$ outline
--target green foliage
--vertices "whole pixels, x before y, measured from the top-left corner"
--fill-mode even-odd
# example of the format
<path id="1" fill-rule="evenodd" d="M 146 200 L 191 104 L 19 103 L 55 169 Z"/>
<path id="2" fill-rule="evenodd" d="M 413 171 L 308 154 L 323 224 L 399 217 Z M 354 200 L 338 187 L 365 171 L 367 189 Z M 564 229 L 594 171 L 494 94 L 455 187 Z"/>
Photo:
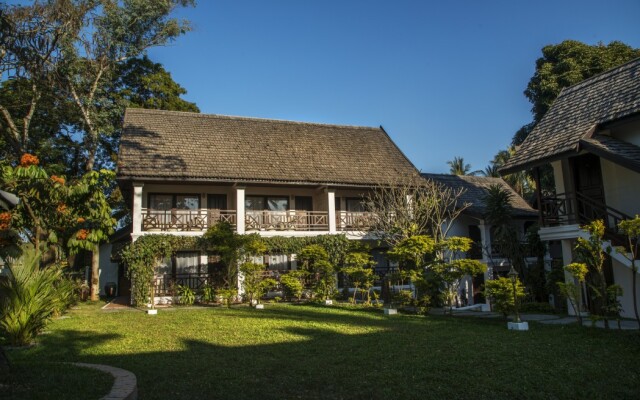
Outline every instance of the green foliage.
<path id="1" fill-rule="evenodd" d="M 539 122 L 560 93 L 562 89 L 576 84 L 588 78 L 640 57 L 640 49 L 635 49 L 619 41 L 613 41 L 606 45 L 600 43 L 596 45 L 589 45 L 573 40 L 566 40 L 558 44 L 545 46 L 542 50 L 542 57 L 536 61 L 536 70 L 524 93 L 533 106 L 532 111 L 535 123 Z"/>
<path id="2" fill-rule="evenodd" d="M 177 294 L 179 298 L 179 304 L 189 306 L 193 305 L 195 302 L 195 292 L 189 287 L 185 285 L 177 285 Z"/>
<path id="3" fill-rule="evenodd" d="M 212 285 L 206 284 L 202 289 L 202 301 L 206 303 L 212 303 L 216 301 L 216 294 L 215 289 Z"/>
<path id="4" fill-rule="evenodd" d="M 394 294 L 393 302 L 397 304 L 399 304 L 403 306 L 408 306 L 412 304 L 413 304 L 413 295 L 412 291 L 403 289 Z"/>
<path id="5" fill-rule="evenodd" d="M 0 280 L 0 332 L 7 337 L 10 343 L 15 346 L 22 346 L 30 344 L 43 329 L 52 316 L 64 308 L 69 302 L 68 298 L 71 294 L 63 287 L 58 286 L 62 278 L 61 269 L 55 268 L 39 269 L 39 258 L 33 250 L 24 252 L 22 259 L 8 264 L 10 275 L 6 280 Z"/>
<path id="6" fill-rule="evenodd" d="M 132 281 L 132 295 L 134 300 L 134 304 L 141 306 L 147 304 L 147 299 L 151 298 L 151 304 L 154 304 L 153 282 L 156 269 L 164 260 L 170 258 L 180 246 L 181 242 L 179 236 L 162 234 L 163 235 L 145 235 L 139 238 L 134 242 L 130 244 L 121 251 L 122 260 L 127 266 L 127 275 Z"/>
<path id="7" fill-rule="evenodd" d="M 582 285 L 584 284 L 588 270 L 587 264 L 581 263 L 571 263 L 564 267 L 565 270 L 572 275 L 575 280 L 577 280 L 578 284 L 572 281 L 565 282 L 564 280 L 556 282 L 558 288 L 561 295 L 568 300 L 575 314 L 579 324 L 582 324 L 581 308 L 582 300 Z"/>
<path id="8" fill-rule="evenodd" d="M 390 258 L 404 263 L 408 263 L 411 269 L 417 269 L 421 267 L 425 256 L 434 252 L 436 247 L 436 242 L 431 236 L 425 235 L 415 235 L 401 240 L 387 253 Z"/>
<path id="9" fill-rule="evenodd" d="M 481 171 L 471 171 L 471 165 L 465 163 L 463 157 L 459 157 L 455 156 L 453 160 L 446 162 L 450 167 L 450 174 L 455 175 L 478 175 Z"/>
<path id="10" fill-rule="evenodd" d="M 238 293 L 237 289 L 220 289 L 218 290 L 218 294 L 223 300 L 223 304 L 225 304 L 229 309 L 233 303 L 237 298 L 238 297 Z"/>
<path id="11" fill-rule="evenodd" d="M 286 274 L 280 276 L 280 283 L 283 288 L 285 296 L 290 299 L 295 298 L 300 302 L 304 289 L 304 280 L 308 277 L 308 273 L 304 271 L 296 270 L 298 271 L 290 271 Z"/>
<path id="12" fill-rule="evenodd" d="M 298 255 L 298 259 L 302 262 L 302 269 L 306 270 L 310 272 L 315 270 L 315 264 L 321 261 L 328 261 L 328 254 L 326 250 L 321 246 L 316 244 L 312 244 L 304 247 Z"/>
<path id="13" fill-rule="evenodd" d="M 312 285 L 315 295 L 320 297 L 322 300 L 326 300 L 332 297 L 335 291 L 337 282 L 334 266 L 329 261 L 323 260 L 319 260 L 314 263 L 313 269 L 311 274 L 312 280 Z"/>
<path id="14" fill-rule="evenodd" d="M 504 277 L 499 277 L 498 279 L 490 280 L 485 282 L 485 296 L 490 299 L 493 309 L 502 313 L 506 317 L 510 314 L 515 312 L 515 305 L 513 289 L 513 285 L 511 279 Z M 524 287 L 518 279 L 516 282 L 516 295 L 519 300 L 525 297 Z"/>
<path id="15" fill-rule="evenodd" d="M 632 282 L 632 288 L 631 286 L 634 312 L 637 321 L 640 325 L 640 314 L 638 310 L 637 287 L 637 282 L 638 268 L 637 261 L 639 253 L 638 252 L 640 245 L 640 215 L 636 214 L 634 219 L 624 220 L 619 223 L 619 229 L 627 238 L 627 242 L 628 248 L 622 247 L 615 250 L 629 260 L 631 264 Z"/>
<path id="16" fill-rule="evenodd" d="M 609 328 L 608 317 L 610 306 L 609 302 L 610 298 L 607 294 L 607 286 L 605 274 L 605 268 L 606 254 L 603 248 L 603 239 L 605 231 L 605 226 L 603 220 L 595 220 L 581 228 L 585 230 L 590 234 L 587 239 L 579 237 L 575 248 L 575 259 L 587 265 L 589 273 L 586 276 L 588 285 L 595 293 L 599 301 L 597 313 L 603 315 L 605 328 Z M 605 251 L 609 254 L 612 250 L 610 246 L 607 246 Z"/>
<path id="17" fill-rule="evenodd" d="M 352 242 L 343 234 L 337 235 L 323 235 L 304 237 L 285 237 L 279 236 L 259 238 L 266 246 L 265 254 L 300 254 L 303 248 L 310 245 L 318 245 L 324 249 L 327 254 L 329 261 L 334 265 L 341 265 L 347 252 L 351 250 Z"/>
<path id="18" fill-rule="evenodd" d="M 375 275 L 372 267 L 375 263 L 372 258 L 368 253 L 358 252 L 354 252 L 348 254 L 345 258 L 345 265 L 342 269 L 342 272 L 346 274 L 354 288 L 354 292 L 352 302 L 355 303 L 358 290 L 359 288 L 366 292 L 366 304 L 371 305 L 370 290 L 378 277 Z"/>
<path id="19" fill-rule="evenodd" d="M 240 271 L 244 278 L 242 285 L 244 289 L 246 297 L 252 306 L 254 301 L 259 302 L 264 293 L 278 284 L 274 279 L 264 277 L 263 273 L 265 270 L 265 265 L 249 262 L 245 262 L 240 267 Z"/>

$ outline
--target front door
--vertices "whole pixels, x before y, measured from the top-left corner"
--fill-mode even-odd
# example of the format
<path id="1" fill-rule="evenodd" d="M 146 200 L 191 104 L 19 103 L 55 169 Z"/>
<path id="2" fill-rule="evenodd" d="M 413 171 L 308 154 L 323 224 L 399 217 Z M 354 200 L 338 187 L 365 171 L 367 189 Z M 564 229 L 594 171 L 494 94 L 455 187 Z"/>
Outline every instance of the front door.
<path id="1" fill-rule="evenodd" d="M 576 192 L 578 196 L 577 205 L 578 218 L 580 223 L 585 223 L 597 219 L 606 219 L 605 200 L 603 182 L 600 162 L 600 158 L 592 154 L 587 154 L 573 158 L 573 168 Z"/>

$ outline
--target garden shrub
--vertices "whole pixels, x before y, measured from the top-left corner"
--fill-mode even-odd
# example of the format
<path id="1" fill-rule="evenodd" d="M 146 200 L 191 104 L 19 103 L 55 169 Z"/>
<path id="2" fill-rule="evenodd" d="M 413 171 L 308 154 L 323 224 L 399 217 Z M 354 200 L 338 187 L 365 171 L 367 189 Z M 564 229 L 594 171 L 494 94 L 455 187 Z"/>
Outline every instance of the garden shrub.
<path id="1" fill-rule="evenodd" d="M 307 275 L 304 271 L 291 271 L 288 273 L 280 276 L 280 284 L 282 285 L 285 297 L 290 299 L 295 298 L 300 301 L 304 290 L 304 286 L 303 281 Z"/>
<path id="2" fill-rule="evenodd" d="M 513 292 L 513 285 L 511 279 L 505 277 L 501 277 L 494 280 L 485 281 L 485 296 L 490 299 L 492 305 L 495 311 L 502 313 L 504 317 L 506 317 L 515 311 L 515 304 Z M 520 299 L 525 296 L 524 288 L 520 280 L 516 280 L 516 296 Z"/>
<path id="3" fill-rule="evenodd" d="M 39 257 L 33 251 L 25 252 L 21 260 L 9 263 L 10 277 L 0 282 L 0 330 L 13 346 L 22 346 L 30 344 L 44 327 L 57 310 L 63 310 L 67 300 L 60 297 L 62 292 L 67 293 L 66 288 L 61 290 L 59 283 L 62 276 L 61 270 L 55 266 L 45 269 L 39 269 Z"/>
<path id="4" fill-rule="evenodd" d="M 211 303 L 216 301 L 216 293 L 214 287 L 208 284 L 203 287 L 202 292 L 202 298 L 201 296 L 202 302 L 208 303 Z"/>
<path id="5" fill-rule="evenodd" d="M 177 288 L 177 294 L 179 297 L 179 304 L 184 305 L 190 306 L 194 304 L 195 300 L 195 293 L 192 289 L 187 286 L 183 285 L 178 285 Z"/>

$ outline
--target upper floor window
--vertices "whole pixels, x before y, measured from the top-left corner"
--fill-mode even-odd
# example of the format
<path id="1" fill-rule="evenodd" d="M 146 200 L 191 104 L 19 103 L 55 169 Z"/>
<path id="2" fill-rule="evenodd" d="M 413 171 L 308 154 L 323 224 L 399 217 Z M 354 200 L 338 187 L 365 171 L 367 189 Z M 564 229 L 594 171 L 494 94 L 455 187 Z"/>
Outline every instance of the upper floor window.
<path id="1" fill-rule="evenodd" d="M 200 208 L 200 196 L 197 194 L 158 194 L 154 193 L 149 195 L 149 208 L 157 210 L 183 209 L 188 210 L 194 210 Z"/>
<path id="2" fill-rule="evenodd" d="M 285 211 L 289 209 L 289 198 L 284 196 L 246 196 L 245 201 L 245 209 L 248 211 L 261 211 L 265 210 L 272 211 Z"/>

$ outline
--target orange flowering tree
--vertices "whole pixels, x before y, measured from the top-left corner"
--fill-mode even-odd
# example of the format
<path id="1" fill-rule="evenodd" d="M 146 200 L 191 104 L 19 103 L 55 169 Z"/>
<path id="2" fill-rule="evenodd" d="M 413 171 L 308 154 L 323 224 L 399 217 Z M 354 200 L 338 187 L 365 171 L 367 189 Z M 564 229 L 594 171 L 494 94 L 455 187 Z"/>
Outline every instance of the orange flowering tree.
<path id="1" fill-rule="evenodd" d="M 92 275 L 96 283 L 92 290 L 97 300 L 97 279 L 98 275 L 97 246 L 108 239 L 114 228 L 116 221 L 111 215 L 112 211 L 107 198 L 107 192 L 114 179 L 114 172 L 105 170 L 89 172 L 80 178 L 69 182 L 63 177 L 48 174 L 39 164 L 38 157 L 24 153 L 18 166 L 7 166 L 3 168 L 0 180 L 0 187 L 18 196 L 21 201 L 16 208 L 0 215 L 0 237 L 9 236 L 18 241 L 23 238 L 32 243 L 39 253 L 43 254 L 42 261 L 44 265 L 83 249 L 94 252 L 95 263 L 92 262 Z"/>

